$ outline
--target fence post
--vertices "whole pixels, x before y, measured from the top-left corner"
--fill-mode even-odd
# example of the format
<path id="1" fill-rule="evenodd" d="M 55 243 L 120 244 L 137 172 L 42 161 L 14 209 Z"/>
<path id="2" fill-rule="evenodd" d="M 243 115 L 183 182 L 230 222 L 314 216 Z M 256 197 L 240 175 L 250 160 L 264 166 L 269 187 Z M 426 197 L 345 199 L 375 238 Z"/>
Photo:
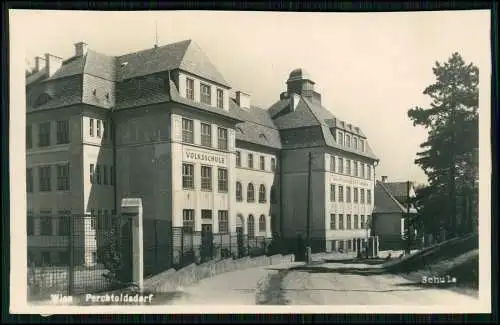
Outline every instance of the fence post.
<path id="1" fill-rule="evenodd" d="M 74 237 L 74 220 L 75 220 L 71 214 L 68 216 L 69 220 L 68 245 L 69 253 L 68 279 L 68 295 L 72 295 L 74 292 Z"/>
<path id="2" fill-rule="evenodd" d="M 157 237 L 158 221 L 156 218 L 154 221 L 154 265 L 153 269 L 155 273 L 156 272 L 159 270 L 158 255 L 158 247 Z"/>

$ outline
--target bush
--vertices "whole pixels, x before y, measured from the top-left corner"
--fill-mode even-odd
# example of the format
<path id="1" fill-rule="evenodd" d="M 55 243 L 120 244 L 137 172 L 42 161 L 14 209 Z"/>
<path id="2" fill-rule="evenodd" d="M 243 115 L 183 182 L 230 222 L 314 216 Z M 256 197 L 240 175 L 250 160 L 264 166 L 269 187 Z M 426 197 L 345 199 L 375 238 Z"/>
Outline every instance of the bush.
<path id="1" fill-rule="evenodd" d="M 97 252 L 97 256 L 98 260 L 108 271 L 109 272 L 102 275 L 113 284 L 122 283 L 122 279 L 120 275 L 122 272 L 123 264 L 122 260 L 120 243 L 119 230 L 118 225 L 115 223 L 112 228 L 108 231 L 104 233 L 102 246 L 98 247 Z"/>

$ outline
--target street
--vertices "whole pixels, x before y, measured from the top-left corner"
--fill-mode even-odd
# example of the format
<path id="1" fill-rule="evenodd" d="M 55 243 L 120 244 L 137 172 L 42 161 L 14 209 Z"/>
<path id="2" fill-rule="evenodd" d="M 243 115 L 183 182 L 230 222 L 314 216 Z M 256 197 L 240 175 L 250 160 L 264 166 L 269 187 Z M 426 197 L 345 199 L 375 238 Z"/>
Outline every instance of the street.
<path id="1" fill-rule="evenodd" d="M 352 265 L 343 263 L 328 263 L 318 264 L 306 267 L 300 262 L 293 265 L 283 265 L 255 268 L 227 273 L 203 280 L 194 285 L 183 288 L 167 301 L 156 300 L 155 304 L 183 305 L 187 304 L 214 305 L 390 305 L 439 305 L 450 304 L 457 305 L 475 302 L 475 298 L 436 286 L 423 287 L 418 283 L 413 283 L 400 276 L 377 273 L 377 266 L 361 264 Z M 369 267 L 371 271 L 365 274 L 361 273 Z"/>

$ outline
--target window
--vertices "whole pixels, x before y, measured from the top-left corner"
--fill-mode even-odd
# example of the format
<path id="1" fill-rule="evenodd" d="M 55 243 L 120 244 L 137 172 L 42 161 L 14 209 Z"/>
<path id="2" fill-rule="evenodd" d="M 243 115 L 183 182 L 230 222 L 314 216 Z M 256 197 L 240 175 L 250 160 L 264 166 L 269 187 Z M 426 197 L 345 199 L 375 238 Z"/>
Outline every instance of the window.
<path id="1" fill-rule="evenodd" d="M 347 135 L 346 133 L 345 141 L 345 145 L 346 147 L 350 147 L 351 146 L 350 135 Z"/>
<path id="2" fill-rule="evenodd" d="M 103 165 L 103 184 L 106 185 L 108 184 L 108 169 L 106 165 Z"/>
<path id="3" fill-rule="evenodd" d="M 361 169 L 361 177 L 364 178 L 365 178 L 365 165 L 364 163 L 360 163 Z"/>
<path id="4" fill-rule="evenodd" d="M 351 188 L 347 186 L 346 187 L 346 202 L 349 203 L 351 202 Z"/>
<path id="5" fill-rule="evenodd" d="M 218 171 L 218 191 L 221 192 L 227 192 L 228 190 L 228 176 L 227 169 L 221 168 L 219 168 Z"/>
<path id="6" fill-rule="evenodd" d="M 97 263 L 97 254 L 94 250 L 92 253 L 92 263 L 95 264 Z"/>
<path id="7" fill-rule="evenodd" d="M 26 189 L 28 193 L 32 193 L 33 191 L 33 172 L 32 168 L 27 168 L 26 171 L 26 183 L 27 187 Z"/>
<path id="8" fill-rule="evenodd" d="M 344 218 L 343 214 L 339 214 L 339 230 L 343 230 L 344 228 Z"/>
<path id="9" fill-rule="evenodd" d="M 365 228 L 365 217 L 366 216 L 362 215 L 360 217 L 360 228 L 363 229 Z"/>
<path id="10" fill-rule="evenodd" d="M 347 175 L 351 175 L 351 160 L 347 159 L 346 160 L 346 173 Z"/>
<path id="11" fill-rule="evenodd" d="M 218 148 L 222 150 L 227 150 L 228 146 L 228 133 L 227 129 L 218 127 Z"/>
<path id="12" fill-rule="evenodd" d="M 339 202 L 343 202 L 344 200 L 343 186 L 339 186 L 338 188 L 339 192 Z"/>
<path id="13" fill-rule="evenodd" d="M 107 139 L 108 135 L 108 131 L 107 126 L 105 121 L 102 121 L 102 126 L 103 132 L 102 130 L 103 135 L 103 139 Z"/>
<path id="14" fill-rule="evenodd" d="M 94 135 L 94 119 L 90 118 L 89 121 L 89 134 L 92 138 Z"/>
<path id="15" fill-rule="evenodd" d="M 263 184 L 261 184 L 259 188 L 259 203 L 265 203 L 266 201 L 266 192 L 265 185 Z"/>
<path id="16" fill-rule="evenodd" d="M 62 191 L 68 191 L 70 188 L 69 166 L 69 165 L 70 164 L 65 164 L 61 165 L 57 165 L 57 190 Z"/>
<path id="17" fill-rule="evenodd" d="M 352 225 L 351 215 L 348 214 L 347 216 L 347 220 L 346 224 L 347 222 L 347 227 L 345 228 L 350 229 L 351 229 Z"/>
<path id="18" fill-rule="evenodd" d="M 253 168 L 253 154 L 250 154 L 249 152 L 248 157 L 248 168 Z"/>
<path id="19" fill-rule="evenodd" d="M 32 141 L 32 127 L 31 125 L 27 125 L 26 128 L 26 147 L 27 149 L 31 149 L 33 144 Z"/>
<path id="20" fill-rule="evenodd" d="M 101 165 L 96 165 L 95 170 L 95 178 L 96 184 L 101 184 L 101 173 L 100 169 Z"/>
<path id="21" fill-rule="evenodd" d="M 61 236 L 69 236 L 70 234 L 70 211 L 59 211 L 58 214 L 58 235 Z"/>
<path id="22" fill-rule="evenodd" d="M 108 212 L 108 210 L 104 210 L 104 225 L 103 225 L 105 229 L 110 229 L 111 227 L 111 223 L 110 216 Z"/>
<path id="23" fill-rule="evenodd" d="M 334 156 L 330 156 L 330 168 L 331 172 L 336 172 L 336 157 Z"/>
<path id="24" fill-rule="evenodd" d="M 360 149 L 363 153 L 365 150 L 364 140 L 360 140 Z"/>
<path id="25" fill-rule="evenodd" d="M 265 232 L 266 230 L 266 219 L 264 215 L 261 215 L 259 218 L 259 232 Z"/>
<path id="26" fill-rule="evenodd" d="M 212 189 L 212 168 L 207 166 L 201 166 L 201 189 L 211 191 Z"/>
<path id="27" fill-rule="evenodd" d="M 101 135 L 101 120 L 97 120 L 97 137 L 99 137 L 100 139 Z"/>
<path id="28" fill-rule="evenodd" d="M 115 181 L 114 168 L 113 166 L 110 166 L 110 185 L 115 185 Z"/>
<path id="29" fill-rule="evenodd" d="M 271 158 L 271 171 L 275 171 L 276 169 L 276 162 L 275 158 Z"/>
<path id="30" fill-rule="evenodd" d="M 50 146 L 50 141 L 51 135 L 50 137 L 51 129 L 51 123 L 49 122 L 39 123 L 38 143 L 38 147 L 43 147 Z"/>
<path id="31" fill-rule="evenodd" d="M 354 176 L 358 177 L 358 163 L 356 160 L 354 163 Z"/>
<path id="32" fill-rule="evenodd" d="M 224 108 L 224 94 L 222 89 L 217 89 L 217 107 L 220 108 Z"/>
<path id="33" fill-rule="evenodd" d="M 236 201 L 242 201 L 242 186 L 240 182 L 236 182 Z"/>
<path id="34" fill-rule="evenodd" d="M 96 228 L 96 219 L 95 210 L 93 209 L 91 209 L 90 222 L 90 226 L 92 230 L 95 230 Z"/>
<path id="35" fill-rule="evenodd" d="M 335 214 L 331 214 L 330 217 L 330 229 L 332 230 L 336 230 L 336 216 Z"/>
<path id="36" fill-rule="evenodd" d="M 238 151 L 236 151 L 236 165 L 237 167 L 241 167 L 241 153 Z"/>
<path id="37" fill-rule="evenodd" d="M 265 158 L 264 156 L 260 156 L 260 168 L 261 170 L 265 170 Z"/>
<path id="38" fill-rule="evenodd" d="M 194 133 L 193 122 L 192 120 L 184 119 L 183 117 L 182 122 L 182 138 L 183 142 L 190 143 L 194 143 Z"/>
<path id="39" fill-rule="evenodd" d="M 336 185 L 332 184 L 330 186 L 330 200 L 331 202 L 335 202 L 336 200 L 336 195 L 335 186 Z"/>
<path id="40" fill-rule="evenodd" d="M 195 224 L 194 214 L 194 210 L 190 209 L 184 209 L 183 212 L 183 232 L 187 233 L 191 233 L 194 232 Z"/>
<path id="41" fill-rule="evenodd" d="M 338 142 L 339 145 L 343 146 L 343 134 L 342 132 L 338 132 L 337 138 Z"/>
<path id="42" fill-rule="evenodd" d="M 358 203 L 358 188 L 354 188 L 354 203 Z"/>
<path id="43" fill-rule="evenodd" d="M 203 209 L 205 210 L 201 210 L 201 218 L 207 220 L 212 220 L 212 210 L 207 210 Z"/>
<path id="44" fill-rule="evenodd" d="M 371 204 L 371 190 L 367 190 L 366 193 L 367 193 L 366 196 L 367 200 L 367 204 Z"/>
<path id="45" fill-rule="evenodd" d="M 57 134 L 56 143 L 59 144 L 68 144 L 69 142 L 69 121 L 67 120 L 56 121 L 56 136 Z"/>
<path id="46" fill-rule="evenodd" d="M 183 188 L 186 189 L 194 189 L 194 165 L 190 164 L 183 164 L 182 178 Z"/>
<path id="47" fill-rule="evenodd" d="M 49 251 L 44 251 L 41 253 L 42 259 L 42 265 L 45 266 L 50 265 L 51 263 L 51 255 Z"/>
<path id="48" fill-rule="evenodd" d="M 42 166 L 44 167 L 39 167 L 39 191 L 44 192 L 51 191 L 51 166 Z"/>
<path id="49" fill-rule="evenodd" d="M 186 98 L 192 100 L 194 100 L 194 80 L 189 78 L 186 78 Z"/>
<path id="50" fill-rule="evenodd" d="M 211 147 L 212 145 L 212 141 L 211 126 L 210 124 L 202 123 L 201 124 L 201 144 L 202 146 Z"/>
<path id="51" fill-rule="evenodd" d="M 247 202 L 254 202 L 254 187 L 252 183 L 249 183 L 247 189 Z"/>
<path id="52" fill-rule="evenodd" d="M 32 212 L 28 212 L 27 217 L 27 235 L 29 236 L 33 236 L 34 234 L 34 228 L 35 230 L 34 222 L 34 218 Z"/>
<path id="53" fill-rule="evenodd" d="M 359 222 L 358 215 L 354 215 L 354 229 L 358 229 L 359 225 Z"/>
<path id="54" fill-rule="evenodd" d="M 44 215 L 40 218 L 40 235 L 43 236 L 52 236 L 52 218 L 50 217 L 51 211 L 40 211 L 42 212 L 40 213 Z"/>
<path id="55" fill-rule="evenodd" d="M 365 203 L 365 193 L 364 189 L 360 189 L 360 203 L 363 204 Z"/>
<path id="56" fill-rule="evenodd" d="M 90 183 L 93 184 L 94 184 L 94 177 L 95 169 L 94 171 L 95 167 L 94 164 L 90 164 L 90 174 L 89 172 L 90 178 Z"/>
<path id="57" fill-rule="evenodd" d="M 275 186 L 273 186 L 275 185 L 271 186 L 270 197 L 271 204 L 275 204 L 277 203 L 276 194 Z"/>
<path id="58" fill-rule="evenodd" d="M 206 104 L 211 105 L 211 87 L 208 85 L 201 83 L 200 86 L 200 99 L 202 103 Z"/>
<path id="59" fill-rule="evenodd" d="M 338 160 L 338 173 L 343 174 L 344 172 L 343 158 L 341 157 L 339 157 Z"/>
<path id="60" fill-rule="evenodd" d="M 349 238 L 349 240 L 347 240 L 347 249 L 349 252 L 352 248 L 352 242 Z"/>
<path id="61" fill-rule="evenodd" d="M 224 211 L 218 211 L 218 217 L 219 229 L 219 233 L 224 233 L 224 234 L 229 232 L 228 212 L 229 211 L 222 210 Z"/>
<path id="62" fill-rule="evenodd" d="M 358 138 L 354 137 L 353 140 L 353 145 L 355 150 L 358 150 Z"/>
<path id="63" fill-rule="evenodd" d="M 371 179 L 371 166 L 369 165 L 367 165 L 367 178 L 370 179 Z"/>
<path id="64" fill-rule="evenodd" d="M 255 224 L 253 215 L 249 215 L 247 222 L 247 230 L 248 238 L 254 238 L 255 236 Z"/>

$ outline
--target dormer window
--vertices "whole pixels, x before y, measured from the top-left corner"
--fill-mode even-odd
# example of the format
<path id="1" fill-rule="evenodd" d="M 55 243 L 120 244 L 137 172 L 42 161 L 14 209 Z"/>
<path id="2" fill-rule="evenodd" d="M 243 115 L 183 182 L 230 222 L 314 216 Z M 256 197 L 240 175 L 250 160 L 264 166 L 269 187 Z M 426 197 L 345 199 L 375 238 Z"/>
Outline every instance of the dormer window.
<path id="1" fill-rule="evenodd" d="M 345 145 L 346 147 L 350 147 L 351 143 L 350 135 L 346 134 L 345 139 Z"/>
<path id="2" fill-rule="evenodd" d="M 364 140 L 360 140 L 360 149 L 363 153 L 365 150 L 365 145 Z"/>
<path id="3" fill-rule="evenodd" d="M 200 99 L 202 103 L 209 105 L 211 105 L 211 87 L 208 85 L 201 83 L 200 86 Z"/>
<path id="4" fill-rule="evenodd" d="M 217 108 L 224 108 L 224 93 L 222 89 L 217 89 Z"/>
<path id="5" fill-rule="evenodd" d="M 337 141 L 339 145 L 343 146 L 343 133 L 339 131 L 337 137 Z"/>

